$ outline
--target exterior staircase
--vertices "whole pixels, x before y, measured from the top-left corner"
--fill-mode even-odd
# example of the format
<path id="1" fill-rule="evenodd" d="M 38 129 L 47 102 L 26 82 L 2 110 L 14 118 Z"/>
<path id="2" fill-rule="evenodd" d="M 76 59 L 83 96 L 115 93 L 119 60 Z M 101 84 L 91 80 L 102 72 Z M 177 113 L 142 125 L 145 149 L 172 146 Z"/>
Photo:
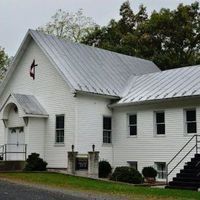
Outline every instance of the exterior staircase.
<path id="1" fill-rule="evenodd" d="M 22 171 L 24 169 L 26 162 L 27 146 L 26 144 L 3 144 L 5 145 L 0 145 L 0 172 L 13 171 Z M 22 159 L 14 160 L 8 160 L 8 155 L 12 155 L 10 154 L 18 154 L 22 155 Z M 20 151 L 14 152 L 9 151 L 9 146 L 21 146 Z"/>
<path id="2" fill-rule="evenodd" d="M 166 188 L 173 189 L 185 189 L 198 191 L 198 190 L 200 187 L 200 154 L 195 154 L 194 158 L 192 158 L 190 162 L 186 163 L 187 164 L 183 167 L 185 168 L 179 171 L 181 172 L 177 174 L 175 178 L 173 178 L 173 181 L 169 182 Z"/>
<path id="3" fill-rule="evenodd" d="M 8 155 L 12 155 L 15 154 L 13 155 L 19 154 L 17 155 L 22 155 L 20 159 L 21 160 L 26 160 L 27 156 L 27 144 L 21 144 L 15 143 L 17 144 L 12 143 L 14 144 L 8 144 L 0 145 L 0 161 L 7 161 L 8 159 L 7 160 Z M 15 151 L 11 150 L 13 151 L 8 150 L 10 146 L 14 147 L 18 147 L 13 150 Z M 17 160 L 19 160 L 18 158 Z M 19 147 L 21 148 L 18 148 Z"/>

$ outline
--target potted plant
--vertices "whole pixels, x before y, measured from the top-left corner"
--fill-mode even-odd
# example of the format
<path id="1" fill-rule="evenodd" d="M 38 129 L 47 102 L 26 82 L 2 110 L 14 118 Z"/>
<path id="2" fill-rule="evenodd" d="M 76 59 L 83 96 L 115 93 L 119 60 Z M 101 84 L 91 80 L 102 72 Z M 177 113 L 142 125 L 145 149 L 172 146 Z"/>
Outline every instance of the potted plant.
<path id="1" fill-rule="evenodd" d="M 154 168 L 149 166 L 150 167 L 144 167 L 142 171 L 143 177 L 144 175 L 145 182 L 150 183 L 155 183 L 156 178 L 157 174 L 157 172 Z"/>

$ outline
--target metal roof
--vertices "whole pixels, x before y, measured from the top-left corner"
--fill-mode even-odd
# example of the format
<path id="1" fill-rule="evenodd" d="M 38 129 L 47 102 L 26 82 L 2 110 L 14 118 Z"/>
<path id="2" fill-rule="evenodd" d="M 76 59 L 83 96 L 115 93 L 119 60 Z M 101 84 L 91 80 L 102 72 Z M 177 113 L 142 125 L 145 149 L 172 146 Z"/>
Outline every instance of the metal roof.
<path id="1" fill-rule="evenodd" d="M 137 103 L 146 102 L 154 100 L 158 100 L 176 98 L 183 97 L 196 96 L 200 95 L 200 65 L 195 66 L 180 68 L 154 73 L 138 76 L 133 77 L 127 86 L 123 95 L 123 97 L 117 104 L 122 105 L 120 104 Z"/>
<path id="2" fill-rule="evenodd" d="M 43 115 L 48 116 L 47 112 L 45 110 L 38 101 L 33 95 L 16 94 L 11 94 L 15 99 L 17 102 L 21 107 L 25 113 L 25 114 L 32 115 Z"/>
<path id="3" fill-rule="evenodd" d="M 160 71 L 156 65 L 153 62 L 138 58 L 124 55 L 117 53 L 93 47 L 78 43 L 74 43 L 69 41 L 63 40 L 51 35 L 47 35 L 38 31 L 28 30 L 28 35 L 30 34 L 43 51 L 53 63 L 70 87 L 76 91 L 81 91 L 99 94 L 114 96 L 120 96 L 121 92 L 127 84 L 127 80 L 129 79 L 131 75 L 140 75 Z"/>

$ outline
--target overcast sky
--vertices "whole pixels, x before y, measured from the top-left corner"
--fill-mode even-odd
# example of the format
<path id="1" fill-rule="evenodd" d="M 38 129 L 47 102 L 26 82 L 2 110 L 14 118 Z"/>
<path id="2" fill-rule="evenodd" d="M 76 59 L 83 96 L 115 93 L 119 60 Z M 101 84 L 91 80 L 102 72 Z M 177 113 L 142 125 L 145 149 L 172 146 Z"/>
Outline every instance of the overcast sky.
<path id="1" fill-rule="evenodd" d="M 10 56 L 15 54 L 24 36 L 29 28 L 35 29 L 39 26 L 43 25 L 50 20 L 51 16 L 59 9 L 75 12 L 80 8 L 83 8 L 86 16 L 92 17 L 97 24 L 104 25 L 108 23 L 111 18 L 119 19 L 119 11 L 120 5 L 126 0 L 0 0 L 0 46 L 4 47 L 6 51 Z M 133 10 L 137 10 L 140 4 L 144 4 L 147 8 L 148 12 L 150 13 L 154 10 L 158 10 L 163 7 L 168 8 L 175 8 L 179 3 L 190 4 L 195 0 L 130 0 L 131 5 Z"/>

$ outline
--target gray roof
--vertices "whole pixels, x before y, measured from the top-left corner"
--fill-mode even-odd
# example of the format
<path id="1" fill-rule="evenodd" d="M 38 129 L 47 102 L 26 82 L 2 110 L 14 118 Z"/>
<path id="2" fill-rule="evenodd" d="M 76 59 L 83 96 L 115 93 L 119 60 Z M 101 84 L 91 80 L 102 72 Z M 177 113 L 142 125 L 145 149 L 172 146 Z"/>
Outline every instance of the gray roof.
<path id="1" fill-rule="evenodd" d="M 30 115 L 43 115 L 48 116 L 47 112 L 45 110 L 38 101 L 33 95 L 16 94 L 11 94 L 15 99 L 17 102 L 21 107 L 25 113 L 25 114 Z"/>
<path id="2" fill-rule="evenodd" d="M 126 85 L 127 81 L 131 75 L 140 75 L 160 71 L 156 65 L 153 62 L 138 58 L 124 55 L 101 49 L 88 46 L 83 44 L 70 42 L 65 40 L 59 39 L 57 37 L 49 35 L 33 30 L 29 30 L 27 35 L 31 35 L 36 42 L 47 56 L 54 64 L 55 66 L 71 88 L 76 91 L 81 91 L 99 94 L 114 96 L 120 96 L 121 93 Z"/>
<path id="3" fill-rule="evenodd" d="M 145 102 L 154 100 L 158 100 L 175 98 L 196 96 L 200 96 L 200 65 L 197 66 L 181 68 L 154 73 L 138 76 L 132 77 L 132 78 L 123 95 L 123 98 L 117 104 L 138 103 Z"/>

